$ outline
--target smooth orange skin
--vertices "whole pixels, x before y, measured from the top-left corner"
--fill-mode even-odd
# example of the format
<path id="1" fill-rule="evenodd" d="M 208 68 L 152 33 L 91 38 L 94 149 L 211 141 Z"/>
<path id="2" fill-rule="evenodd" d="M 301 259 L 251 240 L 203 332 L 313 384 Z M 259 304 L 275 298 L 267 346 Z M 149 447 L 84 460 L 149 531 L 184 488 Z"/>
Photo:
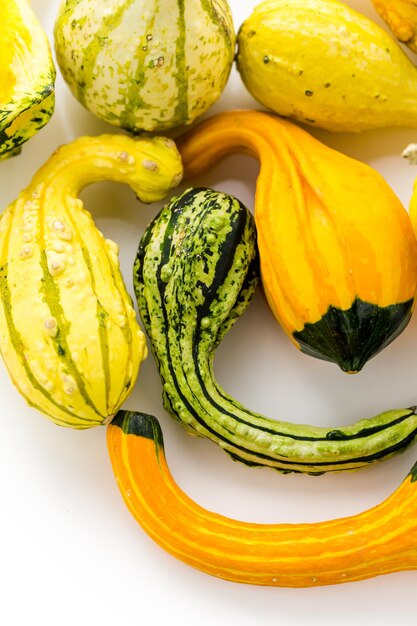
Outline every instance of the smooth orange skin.
<path id="1" fill-rule="evenodd" d="M 257 585 L 284 587 L 309 587 L 351 582 L 399 571 L 417 569 L 417 484 L 410 473 L 391 496 L 376 506 L 359 514 L 334 520 L 304 524 L 260 524 L 237 521 L 209 511 L 200 506 L 187 496 L 174 481 L 166 462 L 162 442 L 131 434 L 125 434 L 120 427 L 110 424 L 107 428 L 108 451 L 119 489 L 129 510 L 148 535 L 167 552 L 189 565 L 208 574 L 232 581 Z"/>
<path id="2" fill-rule="evenodd" d="M 293 332 L 302 330 L 306 323 L 315 323 L 325 314 L 330 305 L 345 310 L 350 308 L 355 298 L 383 307 L 414 299 L 417 287 L 417 243 L 407 211 L 381 175 L 369 166 L 328 147 L 294 124 L 277 116 L 259 111 L 244 110 L 221 113 L 205 120 L 177 140 L 186 178 L 199 176 L 225 156 L 238 153 L 250 155 L 260 161 L 260 171 L 257 179 L 254 216 L 257 228 L 263 286 L 272 311 L 291 339 Z"/>

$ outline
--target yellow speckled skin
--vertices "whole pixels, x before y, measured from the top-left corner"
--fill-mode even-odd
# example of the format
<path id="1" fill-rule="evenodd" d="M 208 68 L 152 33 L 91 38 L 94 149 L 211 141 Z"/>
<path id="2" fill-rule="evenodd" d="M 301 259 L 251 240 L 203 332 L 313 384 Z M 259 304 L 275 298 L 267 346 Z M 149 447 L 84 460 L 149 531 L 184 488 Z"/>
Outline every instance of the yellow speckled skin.
<path id="1" fill-rule="evenodd" d="M 399 41 L 405 44 L 413 51 L 417 53 L 417 3 L 413 0 L 372 0 L 372 2 L 378 12 L 392 30 Z"/>
<path id="2" fill-rule="evenodd" d="M 373 22 L 336 0 L 265 0 L 242 25 L 238 37 L 237 65 L 244 83 L 253 96 L 266 107 L 281 115 L 331 131 L 360 131 L 368 129 L 394 126 L 417 127 L 417 69 L 392 37 Z"/>
<path id="3" fill-rule="evenodd" d="M 106 422 L 118 410 L 133 387 L 141 361 L 146 355 L 145 338 L 139 326 L 119 268 L 117 245 L 99 232 L 78 196 L 79 191 L 88 184 L 101 180 L 112 180 L 129 184 L 141 200 L 150 202 L 162 199 L 181 179 L 182 165 L 174 142 L 166 138 L 136 139 L 121 135 L 104 135 L 97 137 L 83 137 L 58 149 L 38 172 L 30 184 L 2 214 L 0 222 L 0 350 L 13 381 L 28 403 L 45 413 L 58 425 L 85 428 Z"/>
<path id="4" fill-rule="evenodd" d="M 15 154 L 22 144 L 32 136 L 49 121 L 54 109 L 54 89 L 55 71 L 47 38 L 26 0 L 8 0 L 0 3 L 0 160 Z"/>

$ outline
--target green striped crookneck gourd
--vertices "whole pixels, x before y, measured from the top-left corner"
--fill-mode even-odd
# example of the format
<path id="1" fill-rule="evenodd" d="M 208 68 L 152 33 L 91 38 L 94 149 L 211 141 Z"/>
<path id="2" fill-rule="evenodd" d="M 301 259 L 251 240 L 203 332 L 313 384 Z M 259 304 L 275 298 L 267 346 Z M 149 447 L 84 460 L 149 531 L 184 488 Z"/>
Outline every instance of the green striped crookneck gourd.
<path id="1" fill-rule="evenodd" d="M 82 137 L 58 149 L 35 175 L 31 183 L 3 213 L 0 219 L 0 351 L 13 381 L 27 402 L 47 415 L 57 424 L 81 429 L 105 423 L 115 414 L 132 389 L 142 360 L 147 352 L 145 337 L 137 322 L 131 299 L 125 288 L 119 265 L 117 244 L 103 236 L 78 197 L 80 190 L 88 184 L 102 180 L 111 180 L 129 184 L 143 202 L 156 202 L 181 180 L 182 169 L 180 157 L 173 141 L 162 137 L 134 139 L 123 135 L 102 135 L 97 137 Z"/>
<path id="2" fill-rule="evenodd" d="M 201 115 L 218 99 L 227 82 L 234 58 L 235 36 L 231 13 L 227 0 L 92 0 L 67 0 L 62 2 L 55 26 L 55 45 L 58 63 L 65 79 L 74 95 L 88 110 L 101 119 L 134 132 L 141 130 L 158 132 L 188 124 Z"/>
<path id="3" fill-rule="evenodd" d="M 150 537 L 166 551 L 192 567 L 217 577 L 240 583 L 280 587 L 311 587 L 352 582 L 394 572 L 417 569 L 417 463 L 399 486 L 388 498 L 372 508 L 348 517 L 312 523 L 287 523 L 263 524 L 238 521 L 205 509 L 183 492 L 172 476 L 166 461 L 161 428 L 155 416 L 121 410 L 107 427 L 108 450 L 117 484 L 127 508 Z"/>
<path id="4" fill-rule="evenodd" d="M 293 123 L 263 111 L 225 111 L 203 121 L 177 140 L 187 181 L 202 174 L 224 157 L 233 154 L 249 154 L 261 163 L 257 179 L 254 210 L 257 232 L 263 288 L 272 312 L 293 343 L 306 354 L 335 363 L 343 370 L 350 373 L 360 371 L 366 362 L 384 349 L 405 329 L 411 317 L 417 290 L 417 242 L 408 213 L 384 178 L 370 166 L 327 146 Z"/>
<path id="5" fill-rule="evenodd" d="M 254 293 L 258 279 L 258 260 L 254 219 L 249 211 L 235 198 L 209 189 L 188 189 L 179 197 L 171 200 L 151 223 L 141 239 L 134 268 L 134 286 L 140 313 L 148 335 L 163 385 L 164 407 L 192 433 L 207 437 L 218 444 L 235 459 L 250 465 L 271 467 L 284 472 L 302 472 L 314 474 L 356 469 L 391 456 L 402 451 L 414 441 L 417 433 L 417 419 L 415 407 L 389 411 L 343 428 L 329 428 L 299 425 L 267 418 L 249 410 L 226 393 L 215 380 L 213 370 L 214 351 L 224 336 L 246 309 Z"/>
<path id="6" fill-rule="evenodd" d="M 55 69 L 48 40 L 27 0 L 8 0 L 0 3 L 0 160 L 15 155 L 20 151 L 21 145 L 29 139 L 48 122 L 54 111 L 55 97 L 54 91 Z"/>

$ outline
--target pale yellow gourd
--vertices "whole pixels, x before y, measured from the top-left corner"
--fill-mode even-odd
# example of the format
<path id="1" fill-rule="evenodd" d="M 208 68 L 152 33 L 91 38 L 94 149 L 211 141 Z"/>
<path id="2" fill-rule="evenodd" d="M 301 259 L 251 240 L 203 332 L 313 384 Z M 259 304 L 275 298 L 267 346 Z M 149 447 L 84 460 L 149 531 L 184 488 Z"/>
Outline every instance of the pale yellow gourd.
<path id="1" fill-rule="evenodd" d="M 231 13 L 227 0 L 164 0 L 160 2 L 145 0 L 62 0 L 54 29 L 57 60 L 64 78 L 76 98 L 93 114 L 109 123 L 136 132 L 142 130 L 158 132 L 188 124 L 208 110 L 219 97 L 225 86 L 233 63 L 235 48 L 235 36 Z"/>

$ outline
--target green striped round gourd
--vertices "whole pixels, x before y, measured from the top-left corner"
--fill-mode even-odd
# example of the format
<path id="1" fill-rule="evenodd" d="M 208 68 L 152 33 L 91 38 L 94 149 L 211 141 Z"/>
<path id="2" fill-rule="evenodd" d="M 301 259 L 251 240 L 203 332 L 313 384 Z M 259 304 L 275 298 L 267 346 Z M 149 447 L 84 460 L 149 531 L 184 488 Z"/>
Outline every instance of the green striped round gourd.
<path id="1" fill-rule="evenodd" d="M 416 407 L 387 411 L 369 419 L 363 419 L 348 427 L 328 428 L 294 424 L 268 418 L 249 410 L 225 392 L 215 380 L 213 370 L 214 351 L 226 333 L 246 309 L 254 293 L 258 279 L 258 261 L 254 220 L 249 211 L 233 197 L 208 189 L 190 189 L 178 198 L 172 199 L 149 226 L 141 239 L 134 268 L 134 286 L 142 319 L 149 337 L 163 385 L 164 407 L 193 433 L 207 437 L 218 444 L 234 458 L 249 465 L 268 466 L 283 472 L 301 472 L 315 474 L 331 471 L 353 470 L 402 452 L 415 440 L 417 433 Z"/>
<path id="2" fill-rule="evenodd" d="M 2 214 L 0 220 L 0 351 L 13 382 L 29 404 L 46 414 L 57 424 L 82 429 L 108 422 L 120 407 L 133 388 L 141 362 L 147 352 L 145 337 L 137 322 L 131 299 L 126 290 L 119 266 L 117 245 L 98 230 L 78 195 L 83 186 L 101 180 L 112 180 L 129 184 L 143 202 L 152 202 L 162 199 L 179 181 L 182 173 L 181 160 L 173 141 L 160 137 L 149 139 L 135 139 L 122 135 L 102 135 L 97 137 L 82 137 L 58 149 L 35 175 L 30 184 Z"/>
<path id="3" fill-rule="evenodd" d="M 160 131 L 188 124 L 204 112 L 217 100 L 226 84 L 233 61 L 235 37 L 231 15 L 227 0 L 152 0 L 67 0 L 62 3 L 55 25 L 55 45 L 58 62 L 64 77 L 76 98 L 96 116 L 112 124 L 134 131 Z"/>

